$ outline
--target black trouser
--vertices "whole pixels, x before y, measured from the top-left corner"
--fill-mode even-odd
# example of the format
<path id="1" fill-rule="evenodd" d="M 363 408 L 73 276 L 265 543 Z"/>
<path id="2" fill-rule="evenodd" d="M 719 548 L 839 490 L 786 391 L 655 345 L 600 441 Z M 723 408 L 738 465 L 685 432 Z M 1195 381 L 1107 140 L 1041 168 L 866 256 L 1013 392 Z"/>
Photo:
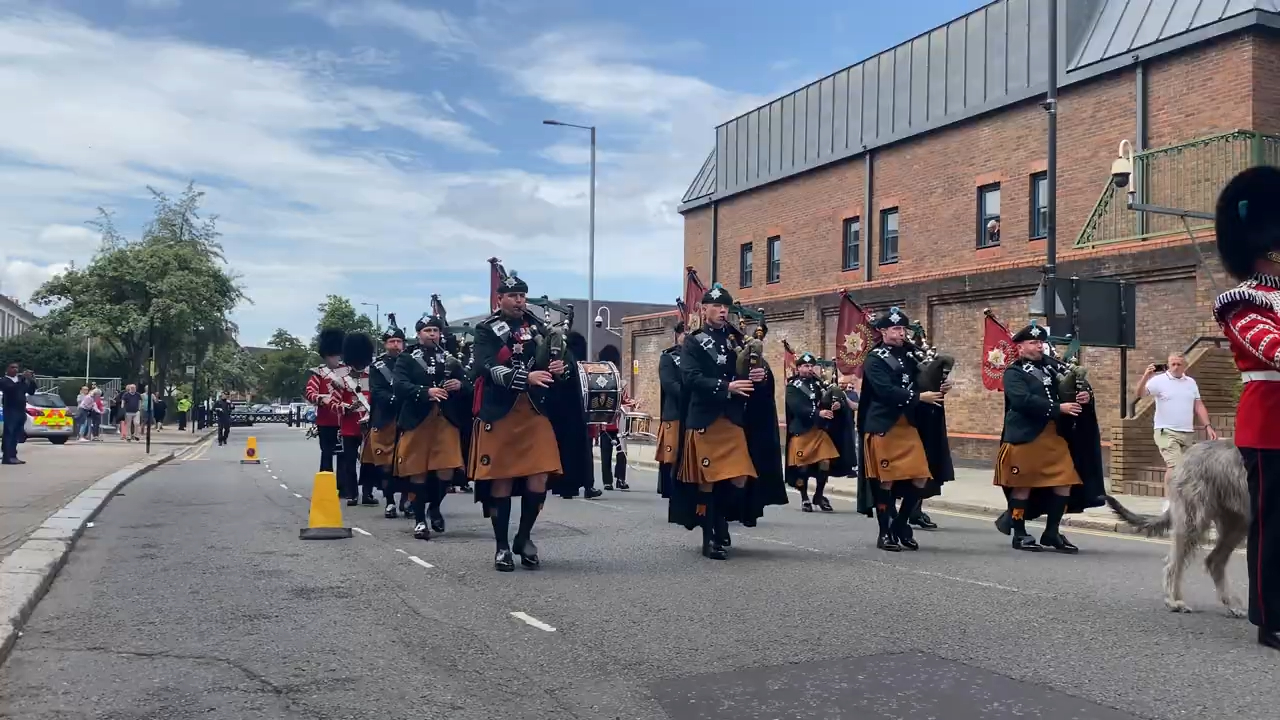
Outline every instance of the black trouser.
<path id="1" fill-rule="evenodd" d="M 337 478 L 340 497 L 351 499 L 357 498 L 359 491 L 357 467 L 358 469 L 361 436 L 341 436 L 341 450 L 338 454 L 337 463 Z"/>
<path id="2" fill-rule="evenodd" d="M 228 440 L 231 427 L 229 420 L 228 422 L 219 422 L 217 436 L 219 445 L 225 445 Z"/>
<path id="3" fill-rule="evenodd" d="M 334 456 L 338 451 L 338 438 L 339 428 L 335 426 L 322 426 L 317 428 L 321 453 L 319 471 L 324 472 L 334 472 Z"/>
<path id="4" fill-rule="evenodd" d="M 620 481 L 625 482 L 626 456 L 618 440 L 618 431 L 601 430 L 599 438 L 602 483 L 608 486 L 614 485 L 614 475 Z M 614 458 L 614 447 L 618 448 L 616 464 Z"/>
<path id="5" fill-rule="evenodd" d="M 1264 450 L 1249 448 L 1238 448 L 1246 467 L 1252 513 L 1247 544 L 1247 560 L 1249 584 L 1249 619 L 1252 624 L 1271 631 L 1280 631 L 1280 450 Z"/>
<path id="6" fill-rule="evenodd" d="M 187 421 L 187 413 L 180 413 L 178 416 L 178 427 L 179 431 L 183 431 L 186 429 Z"/>
<path id="7" fill-rule="evenodd" d="M 17 459 L 17 447 L 24 431 L 24 425 L 26 418 L 25 407 L 18 410 L 10 409 L 6 411 L 3 426 L 2 454 L 2 460 L 8 460 Z"/>
<path id="8" fill-rule="evenodd" d="M 374 490 L 382 488 L 380 468 L 372 463 L 361 463 L 359 471 L 359 483 L 364 497 L 371 498 L 374 496 Z"/>

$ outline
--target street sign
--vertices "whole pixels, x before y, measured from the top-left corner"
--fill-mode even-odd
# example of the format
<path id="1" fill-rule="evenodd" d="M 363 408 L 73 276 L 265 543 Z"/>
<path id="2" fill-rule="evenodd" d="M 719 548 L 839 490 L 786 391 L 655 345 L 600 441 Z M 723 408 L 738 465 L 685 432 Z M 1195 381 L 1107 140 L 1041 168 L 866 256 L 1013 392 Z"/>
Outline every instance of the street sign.
<path id="1" fill-rule="evenodd" d="M 194 377 L 196 370 L 196 365 L 187 365 L 185 369 L 185 373 L 187 377 Z"/>
<path id="2" fill-rule="evenodd" d="M 640 364 L 638 360 L 633 359 L 632 370 L 633 374 L 639 374 L 640 370 Z"/>

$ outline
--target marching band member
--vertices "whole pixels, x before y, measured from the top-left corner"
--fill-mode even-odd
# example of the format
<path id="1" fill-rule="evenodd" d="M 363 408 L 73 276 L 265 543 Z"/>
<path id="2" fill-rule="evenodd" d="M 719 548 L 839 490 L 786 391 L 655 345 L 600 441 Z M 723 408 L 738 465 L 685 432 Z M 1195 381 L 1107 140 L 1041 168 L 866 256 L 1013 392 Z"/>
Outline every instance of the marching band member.
<path id="1" fill-rule="evenodd" d="M 997 528 L 1008 535 L 1012 531 L 1012 548 L 1035 552 L 1047 547 L 1070 555 L 1079 551 L 1059 530 L 1064 513 L 1074 513 L 1105 504 L 1100 439 L 1091 391 L 1079 389 L 1072 395 L 1060 398 L 1059 381 L 1067 366 L 1044 351 L 1049 334 L 1034 321 L 1013 336 L 1020 357 L 1003 370 L 1005 417 L 996 464 L 994 484 L 1005 489 L 1009 511 L 997 521 Z M 1046 514 L 1046 527 L 1038 544 L 1026 530 L 1025 522 Z"/>
<path id="2" fill-rule="evenodd" d="M 678 448 L 681 436 L 681 412 L 683 404 L 682 397 L 681 351 L 686 335 L 686 328 L 684 322 L 677 322 L 674 331 L 674 344 L 663 351 L 659 359 L 660 409 L 659 426 L 657 434 L 655 459 L 659 465 L 658 493 L 665 498 L 670 498 L 670 484 L 673 480 Z"/>
<path id="3" fill-rule="evenodd" d="M 395 392 L 402 400 L 397 425 L 401 433 L 396 452 L 395 472 L 397 477 L 408 482 L 415 524 L 414 538 L 428 540 L 432 532 L 445 532 L 445 521 L 440 510 L 446 487 L 457 469 L 463 467 L 463 455 L 461 427 L 470 420 L 468 409 L 470 387 L 466 380 L 464 367 L 441 344 L 445 326 L 440 317 L 434 316 L 416 322 L 417 343 L 399 356 L 394 369 Z M 426 522 L 429 503 L 430 529 Z"/>
<path id="4" fill-rule="evenodd" d="M 369 465 L 362 467 L 362 482 L 366 468 L 372 468 L 372 480 L 379 483 L 386 505 L 384 515 L 388 518 L 397 518 L 396 493 L 403 495 L 408 491 L 401 486 L 402 481 L 393 474 L 395 451 L 399 434 L 397 422 L 402 400 L 395 392 L 393 372 L 398 358 L 404 349 L 406 333 L 396 323 L 394 314 L 388 314 L 388 327 L 382 336 L 385 352 L 373 362 L 369 374 L 369 380 L 372 410 L 369 426 L 369 436 L 362 454 L 369 459 Z"/>
<path id="5" fill-rule="evenodd" d="M 343 365 L 335 372 L 345 383 L 344 396 L 345 407 L 340 426 L 340 445 L 338 453 L 337 471 L 340 493 L 347 498 L 347 506 L 359 505 L 359 479 L 357 470 L 360 457 L 360 451 L 368 418 L 365 409 L 369 407 L 367 371 L 373 359 L 374 345 L 372 338 L 363 333 L 348 333 L 343 340 Z"/>
<path id="6" fill-rule="evenodd" d="M 833 399 L 829 407 L 822 407 L 827 389 L 817 374 L 817 357 L 805 351 L 796 359 L 796 375 L 788 383 L 785 396 L 787 427 L 787 468 L 796 487 L 800 490 L 802 502 L 801 509 L 805 512 L 813 512 L 814 503 L 824 512 L 832 512 L 833 508 L 824 493 L 832 468 L 832 464 L 849 453 L 851 442 L 846 442 L 846 436 L 851 441 L 852 424 L 843 422 L 847 413 L 842 402 L 843 392 Z M 812 504 L 808 494 L 808 481 L 811 475 L 817 480 Z"/>
<path id="7" fill-rule="evenodd" d="M 339 433 L 343 420 L 342 409 L 347 401 L 347 393 L 337 384 L 335 375 L 342 367 L 342 353 L 345 334 L 341 329 L 327 328 L 320 331 L 317 342 L 322 365 L 313 368 L 304 391 L 304 398 L 316 408 L 315 424 L 317 428 L 320 448 L 320 472 L 334 472 L 334 456 L 339 450 Z"/>
<path id="8" fill-rule="evenodd" d="M 511 274 L 498 287 L 499 310 L 477 326 L 474 353 L 479 386 L 469 459 L 469 475 L 475 485 L 475 496 L 492 522 L 496 542 L 495 569 L 506 573 L 514 570 L 513 552 L 521 556 L 522 566 L 532 569 L 540 566 L 539 552 L 530 535 L 546 498 L 550 478 L 564 474 L 572 482 L 582 482 L 582 468 L 566 468 L 562 458 L 577 461 L 590 455 L 569 450 L 584 444 L 587 438 L 579 389 L 568 382 L 573 376 L 566 359 L 551 360 L 546 368 L 533 368 L 539 340 L 550 337 L 547 325 L 526 309 L 527 283 Z M 521 496 L 521 516 L 514 543 L 508 543 L 512 496 Z M 561 422 L 558 413 L 571 413 L 576 408 L 578 422 Z M 548 416 L 557 416 L 555 424 Z"/>
<path id="9" fill-rule="evenodd" d="M 592 431 L 598 438 L 602 481 L 604 489 L 612 491 L 616 488 L 625 491 L 631 489 L 626 481 L 627 460 L 625 451 L 620 443 L 618 422 L 616 418 L 613 422 L 603 427 L 593 426 Z M 598 353 L 599 361 L 612 363 L 617 368 L 621 369 L 622 357 L 617 348 L 608 344 Z M 632 409 L 635 405 L 626 388 L 620 388 L 622 410 Z"/>
<path id="10" fill-rule="evenodd" d="M 910 512 L 916 507 L 933 477 L 924 440 L 917 426 L 921 405 L 940 405 L 950 384 L 944 383 L 942 391 L 919 391 L 915 388 L 920 367 L 907 342 L 907 330 L 910 320 L 899 308 L 894 307 L 874 318 L 873 327 L 881 331 L 881 340 L 868 354 L 865 364 L 858 415 L 858 424 L 862 445 L 859 473 L 859 511 L 869 515 L 870 507 L 864 497 L 874 502 L 874 510 L 879 526 L 877 547 L 885 551 L 916 550 L 920 547 L 909 524 Z M 894 506 L 901 497 L 901 509 Z"/>
<path id="11" fill-rule="evenodd" d="M 680 424 L 683 435 L 677 452 L 678 477 L 670 490 L 669 521 L 689 529 L 702 527 L 702 555 L 713 560 L 727 560 L 731 539 L 727 523 L 736 520 L 752 528 L 768 505 L 784 505 L 788 502 L 783 475 L 772 372 L 766 367 L 753 368 L 747 377 L 736 377 L 737 359 L 744 343 L 740 333 L 727 319 L 734 299 L 718 282 L 702 298 L 702 327 L 685 338 L 680 355 L 685 398 Z"/>
<path id="12" fill-rule="evenodd" d="M 1280 425 L 1274 421 L 1280 404 L 1280 209 L 1275 202 L 1280 190 L 1280 171 L 1271 166 L 1248 168 L 1228 183 L 1219 198 L 1216 210 L 1217 249 L 1225 270 L 1243 283 L 1218 297 L 1213 311 L 1229 343 L 1244 384 L 1237 410 L 1234 440 L 1246 468 L 1252 513 L 1247 542 L 1250 622 L 1256 626 L 1258 643 L 1280 651 Z"/>
<path id="13" fill-rule="evenodd" d="M 558 436 L 562 466 L 567 472 L 571 472 L 570 468 L 584 468 L 580 481 L 559 481 L 557 493 L 567 499 L 575 497 L 580 486 L 585 499 L 594 499 L 603 495 L 603 490 L 595 487 L 594 459 L 592 455 L 592 448 L 595 441 L 594 433 L 598 430 L 598 426 L 589 425 L 584 427 L 586 435 L 580 440 L 568 433 Z M 588 357 L 586 337 L 582 333 L 571 331 L 565 335 L 566 352 L 574 359 Z M 567 363 L 570 377 L 565 381 L 570 388 L 581 388 L 581 383 L 577 362 Z"/>

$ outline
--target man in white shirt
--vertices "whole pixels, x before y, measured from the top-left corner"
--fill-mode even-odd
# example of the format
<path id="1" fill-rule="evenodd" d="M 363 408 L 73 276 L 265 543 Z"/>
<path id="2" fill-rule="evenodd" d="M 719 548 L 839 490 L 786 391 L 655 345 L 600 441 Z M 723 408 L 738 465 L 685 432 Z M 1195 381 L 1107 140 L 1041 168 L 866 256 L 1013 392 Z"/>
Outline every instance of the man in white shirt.
<path id="1" fill-rule="evenodd" d="M 1151 394 L 1155 401 L 1154 440 L 1166 465 L 1165 482 L 1167 487 L 1171 471 L 1181 462 L 1184 451 L 1195 443 L 1195 420 L 1200 420 L 1210 440 L 1217 439 L 1216 431 L 1210 425 L 1207 411 L 1201 399 L 1196 381 L 1185 373 L 1187 365 L 1185 357 L 1180 354 L 1171 354 L 1168 359 L 1167 369 L 1154 364 L 1148 366 L 1137 388 L 1138 398 Z"/>

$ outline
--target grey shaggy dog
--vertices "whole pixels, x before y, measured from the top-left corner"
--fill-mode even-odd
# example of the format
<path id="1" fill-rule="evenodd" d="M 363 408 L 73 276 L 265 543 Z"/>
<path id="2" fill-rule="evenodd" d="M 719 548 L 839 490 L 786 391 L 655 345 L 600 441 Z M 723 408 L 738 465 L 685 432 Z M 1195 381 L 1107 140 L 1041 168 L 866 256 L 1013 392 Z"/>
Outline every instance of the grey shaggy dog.
<path id="1" fill-rule="evenodd" d="M 1109 496 L 1105 499 L 1110 508 L 1131 526 L 1149 536 L 1163 536 L 1172 532 L 1172 545 L 1164 567 L 1165 604 L 1172 612 L 1193 612 L 1182 598 L 1182 578 L 1187 563 L 1205 541 L 1211 527 L 1216 531 L 1217 541 L 1205 560 L 1205 566 L 1215 585 L 1219 599 L 1232 617 L 1245 617 L 1247 613 L 1226 585 L 1226 567 L 1232 553 L 1246 540 L 1251 518 L 1246 468 L 1237 449 L 1231 440 L 1215 440 L 1196 444 L 1187 450 L 1180 465 L 1171 473 L 1167 490 L 1170 507 L 1158 517 L 1137 515 Z"/>

